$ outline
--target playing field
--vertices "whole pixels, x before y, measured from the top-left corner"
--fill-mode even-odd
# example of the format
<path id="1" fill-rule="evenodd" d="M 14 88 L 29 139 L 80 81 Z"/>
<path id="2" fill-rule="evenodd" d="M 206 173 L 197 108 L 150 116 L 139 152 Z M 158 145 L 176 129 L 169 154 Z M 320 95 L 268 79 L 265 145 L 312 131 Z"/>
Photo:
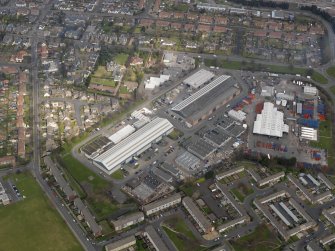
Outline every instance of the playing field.
<path id="1" fill-rule="evenodd" d="M 30 174 L 21 174 L 11 177 L 16 184 L 22 195 L 26 196 L 25 199 L 14 204 L 4 207 L 0 205 L 0 233 L 1 239 L 0 250 L 20 251 L 24 250 L 45 251 L 79 251 L 83 250 L 65 223 L 55 209 L 51 205 L 34 179 Z"/>

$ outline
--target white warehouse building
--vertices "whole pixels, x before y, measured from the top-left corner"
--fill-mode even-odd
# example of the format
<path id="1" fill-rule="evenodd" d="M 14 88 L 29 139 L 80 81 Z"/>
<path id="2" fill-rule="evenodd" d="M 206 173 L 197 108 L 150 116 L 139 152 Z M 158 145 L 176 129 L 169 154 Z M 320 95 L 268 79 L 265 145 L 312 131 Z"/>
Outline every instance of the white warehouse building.
<path id="1" fill-rule="evenodd" d="M 166 119 L 160 118 L 156 118 L 149 123 L 123 140 L 100 155 L 98 157 L 94 158 L 93 163 L 106 173 L 110 174 L 121 167 L 122 165 L 131 161 L 133 157 L 137 156 L 143 152 L 147 149 L 151 147 L 152 143 L 160 141 L 162 137 L 168 134 L 173 131 L 173 125 Z"/>
<path id="2" fill-rule="evenodd" d="M 256 134 L 271 136 L 277 137 L 281 137 L 283 136 L 283 132 L 284 132 L 288 133 L 289 129 L 288 125 L 284 124 L 284 116 L 283 112 L 277 110 L 273 103 L 269 102 L 265 102 L 264 107 L 261 114 L 257 114 L 256 120 L 254 123 L 253 133 Z"/>

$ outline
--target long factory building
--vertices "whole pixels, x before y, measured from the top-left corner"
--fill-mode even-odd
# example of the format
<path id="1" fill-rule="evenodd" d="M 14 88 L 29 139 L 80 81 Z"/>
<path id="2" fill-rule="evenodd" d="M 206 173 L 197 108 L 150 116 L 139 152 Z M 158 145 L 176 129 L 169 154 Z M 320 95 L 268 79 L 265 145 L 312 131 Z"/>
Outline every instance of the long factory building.
<path id="1" fill-rule="evenodd" d="M 99 157 L 94 158 L 93 163 L 102 170 L 107 173 L 110 174 L 121 167 L 124 164 L 130 162 L 132 158 L 139 155 L 146 150 L 151 147 L 152 143 L 160 141 L 162 137 L 168 134 L 173 131 L 173 126 L 167 119 L 159 118 L 157 117 L 149 123 L 137 131 L 136 131 L 105 152 L 98 156 Z"/>
<path id="2" fill-rule="evenodd" d="M 199 90 L 172 108 L 172 110 L 183 117 L 186 121 L 192 125 L 195 125 L 201 121 L 207 119 L 213 112 L 221 107 L 226 104 L 238 95 L 240 94 L 241 90 L 236 83 L 232 77 L 227 75 L 221 75 L 211 82 L 203 87 Z"/>

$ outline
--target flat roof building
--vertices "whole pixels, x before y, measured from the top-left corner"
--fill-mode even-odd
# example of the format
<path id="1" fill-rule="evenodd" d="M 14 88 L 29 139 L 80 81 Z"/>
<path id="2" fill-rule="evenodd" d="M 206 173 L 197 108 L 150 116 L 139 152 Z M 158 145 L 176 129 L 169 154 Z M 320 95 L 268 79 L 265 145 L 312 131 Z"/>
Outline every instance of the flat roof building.
<path id="1" fill-rule="evenodd" d="M 166 198 L 161 199 L 157 201 L 155 201 L 144 206 L 143 205 L 143 210 L 147 216 L 154 214 L 160 211 L 164 210 L 180 203 L 181 201 L 181 197 L 179 193 L 178 193 L 176 194 L 175 194 Z"/>
<path id="2" fill-rule="evenodd" d="M 230 101 L 238 95 L 241 91 L 237 85 L 232 77 L 226 75 L 222 75 L 217 78 L 207 85 L 206 85 L 196 92 L 172 108 L 172 110 L 180 115 L 186 119 L 186 121 L 192 125 L 196 124 L 203 120 L 207 119 L 213 112 L 221 107 Z"/>
<path id="3" fill-rule="evenodd" d="M 264 107 L 261 114 L 257 114 L 256 120 L 254 123 L 253 133 L 256 134 L 271 136 L 276 137 L 282 137 L 283 135 L 283 131 L 287 133 L 289 129 L 288 125 L 284 124 L 284 113 L 277 110 L 273 103 L 268 102 L 264 102 Z"/>
<path id="4" fill-rule="evenodd" d="M 285 172 L 282 171 L 267 177 L 263 179 L 258 181 L 258 185 L 261 186 L 268 185 L 266 184 L 278 182 L 279 180 L 285 176 Z"/>
<path id="5" fill-rule="evenodd" d="M 200 159 L 189 152 L 187 151 L 185 151 L 175 159 L 176 164 L 189 171 L 194 171 L 199 167 L 200 163 Z"/>
<path id="6" fill-rule="evenodd" d="M 188 85 L 193 88 L 196 89 L 202 86 L 214 77 L 215 75 L 211 72 L 207 70 L 203 69 L 201 69 L 187 78 L 182 82 L 187 85 Z"/>
<path id="7" fill-rule="evenodd" d="M 135 128 L 134 127 L 130 125 L 127 125 L 115 133 L 110 136 L 109 139 L 110 140 L 115 144 L 119 143 L 122 140 L 130 135 L 134 132 L 135 132 Z"/>
<path id="8" fill-rule="evenodd" d="M 111 221 L 116 231 L 119 231 L 123 229 L 141 222 L 144 221 L 144 214 L 141 212 L 134 212 L 136 213 L 131 213 L 131 214 L 120 217 L 118 220 Z"/>
<path id="9" fill-rule="evenodd" d="M 183 198 L 182 203 L 185 208 L 196 222 L 201 229 L 204 233 L 208 233 L 214 231 L 214 228 L 210 222 L 204 215 L 196 205 L 191 198 L 187 196 Z"/>
<path id="10" fill-rule="evenodd" d="M 106 151 L 94 159 L 93 163 L 106 173 L 110 174 L 120 168 L 123 164 L 128 163 L 135 156 L 137 156 L 143 152 L 147 149 L 151 147 L 151 144 L 160 141 L 162 137 L 168 134 L 173 131 L 173 126 L 167 119 L 159 118 L 155 118 L 155 119 L 117 144 Z"/>
<path id="11" fill-rule="evenodd" d="M 233 175 L 244 171 L 245 170 L 244 167 L 238 167 L 233 169 L 232 169 L 222 173 L 218 174 L 217 174 L 215 178 L 218 180 L 221 180 L 222 179 Z"/>
<path id="12" fill-rule="evenodd" d="M 136 239 L 133 234 L 132 236 L 127 237 L 117 241 L 109 244 L 105 246 L 105 251 L 119 251 L 124 250 L 133 246 L 136 245 Z"/>
<path id="13" fill-rule="evenodd" d="M 328 189 L 332 190 L 335 189 L 335 185 L 322 173 L 319 173 L 318 176 L 319 180 L 320 180 L 325 183 L 325 184 L 328 188 Z"/>

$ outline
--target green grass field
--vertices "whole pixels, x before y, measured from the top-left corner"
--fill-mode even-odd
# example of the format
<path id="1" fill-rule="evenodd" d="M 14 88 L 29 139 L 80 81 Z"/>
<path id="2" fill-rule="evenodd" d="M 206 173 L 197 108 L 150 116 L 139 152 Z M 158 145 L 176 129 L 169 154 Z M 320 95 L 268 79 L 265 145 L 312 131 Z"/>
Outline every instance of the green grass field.
<path id="1" fill-rule="evenodd" d="M 167 220 L 164 223 L 163 229 L 177 248 L 180 251 L 186 251 L 191 250 L 196 251 L 205 250 L 206 248 L 201 247 L 199 242 L 196 238 L 192 232 L 188 227 L 183 219 L 182 219 L 178 217 Z"/>
<path id="2" fill-rule="evenodd" d="M 107 191 L 111 188 L 111 184 L 107 181 L 101 178 L 95 173 L 85 166 L 71 155 L 72 154 L 68 153 L 63 156 L 60 163 L 73 178 L 85 191 L 87 195 L 86 199 L 89 203 L 91 208 L 99 219 L 105 217 L 114 212 L 118 209 L 118 205 L 114 203 L 110 200 L 106 194 Z M 74 189 L 75 187 L 73 184 L 72 186 Z"/>
<path id="3" fill-rule="evenodd" d="M 90 81 L 91 84 L 98 84 L 108 86 L 115 87 L 116 85 L 115 81 L 113 79 L 103 78 L 92 77 Z"/>
<path id="4" fill-rule="evenodd" d="M 0 250 L 20 251 L 23 250 L 46 251 L 79 251 L 83 250 L 64 222 L 50 203 L 32 176 L 27 173 L 20 174 L 11 176 L 12 180 L 16 183 L 17 187 L 26 198 L 24 200 L 5 207 L 0 206 L 0 233 L 1 239 Z"/>
<path id="5" fill-rule="evenodd" d="M 112 72 L 109 72 L 107 71 L 105 66 L 98 66 L 96 71 L 94 72 L 93 77 L 102 78 L 111 78 L 112 76 Z"/>
<path id="6" fill-rule="evenodd" d="M 120 94 L 128 94 L 129 92 L 126 86 L 120 86 L 119 91 Z"/>
<path id="7" fill-rule="evenodd" d="M 335 78 L 335 66 L 332 66 L 328 68 L 326 72 L 327 72 L 328 75 L 334 78 Z"/>
<path id="8" fill-rule="evenodd" d="M 230 241 L 235 251 L 277 251 L 281 250 L 280 247 L 281 243 L 280 242 L 274 234 L 264 225 L 261 225 L 256 228 L 254 232 L 235 241 Z"/>
<path id="9" fill-rule="evenodd" d="M 124 177 L 122 170 L 118 169 L 120 170 L 118 170 L 111 174 L 111 177 L 118 180 L 122 180 Z"/>
<path id="10" fill-rule="evenodd" d="M 117 54 L 114 58 L 114 60 L 117 64 L 121 65 L 125 65 L 128 59 L 129 55 L 124 53 L 119 53 L 121 54 Z"/>

